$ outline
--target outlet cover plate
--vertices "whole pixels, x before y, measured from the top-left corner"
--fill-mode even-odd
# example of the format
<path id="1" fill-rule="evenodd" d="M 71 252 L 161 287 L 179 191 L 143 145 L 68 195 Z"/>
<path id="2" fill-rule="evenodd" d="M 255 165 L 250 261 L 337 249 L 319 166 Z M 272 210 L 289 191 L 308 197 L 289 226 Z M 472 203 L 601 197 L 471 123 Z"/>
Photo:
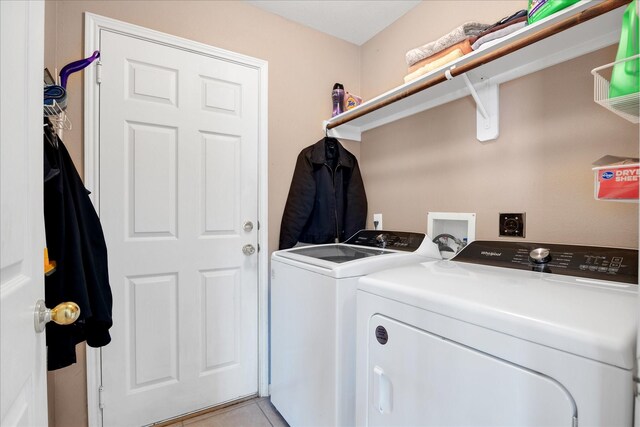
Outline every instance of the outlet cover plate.
<path id="1" fill-rule="evenodd" d="M 382 217 L 382 213 L 374 213 L 373 215 L 374 229 L 379 230 L 383 230 Z M 377 221 L 377 225 L 376 223 Z"/>
<path id="2" fill-rule="evenodd" d="M 499 213 L 499 237 L 512 237 L 525 238 L 525 224 L 526 226 L 525 217 L 526 217 L 525 213 Z"/>

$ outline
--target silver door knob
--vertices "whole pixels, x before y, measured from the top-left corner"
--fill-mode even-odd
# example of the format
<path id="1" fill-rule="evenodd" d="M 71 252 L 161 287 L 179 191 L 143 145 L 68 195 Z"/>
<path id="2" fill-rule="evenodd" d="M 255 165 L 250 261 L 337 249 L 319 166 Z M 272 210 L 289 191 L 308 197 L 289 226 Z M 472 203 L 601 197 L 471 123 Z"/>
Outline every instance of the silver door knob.
<path id="1" fill-rule="evenodd" d="M 253 230 L 253 223 L 250 221 L 245 221 L 243 225 L 243 229 L 245 232 L 249 232 Z"/>
<path id="2" fill-rule="evenodd" d="M 242 250 L 245 255 L 251 255 L 255 253 L 255 248 L 253 245 L 249 244 L 243 246 Z"/>
<path id="3" fill-rule="evenodd" d="M 57 324 L 62 325 L 68 325 L 74 323 L 80 315 L 80 308 L 75 302 L 62 302 L 52 309 L 46 308 L 44 300 L 38 300 L 36 304 L 34 316 L 34 323 L 36 332 L 40 333 L 44 331 L 46 323 L 52 321 Z"/>

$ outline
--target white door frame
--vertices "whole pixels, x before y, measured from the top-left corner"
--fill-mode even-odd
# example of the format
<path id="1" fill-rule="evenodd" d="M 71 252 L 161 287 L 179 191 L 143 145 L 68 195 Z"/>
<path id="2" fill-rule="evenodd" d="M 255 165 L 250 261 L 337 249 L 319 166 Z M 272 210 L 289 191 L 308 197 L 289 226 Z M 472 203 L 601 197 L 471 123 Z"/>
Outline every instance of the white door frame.
<path id="1" fill-rule="evenodd" d="M 135 25 L 85 12 L 85 57 L 90 56 L 95 50 L 99 50 L 100 32 L 105 30 L 149 41 L 211 57 L 243 65 L 256 69 L 260 75 L 259 92 L 258 171 L 258 240 L 259 246 L 258 261 L 258 392 L 260 396 L 268 396 L 268 219 L 268 200 L 267 196 L 268 180 L 268 105 L 267 101 L 268 83 L 268 62 L 258 59 Z M 96 83 L 99 65 L 85 68 L 84 74 L 84 184 L 92 192 L 91 197 L 97 211 L 99 212 L 99 175 L 99 87 Z M 87 347 L 87 380 L 88 426 L 102 426 L 99 404 L 100 368 L 100 350 Z"/>

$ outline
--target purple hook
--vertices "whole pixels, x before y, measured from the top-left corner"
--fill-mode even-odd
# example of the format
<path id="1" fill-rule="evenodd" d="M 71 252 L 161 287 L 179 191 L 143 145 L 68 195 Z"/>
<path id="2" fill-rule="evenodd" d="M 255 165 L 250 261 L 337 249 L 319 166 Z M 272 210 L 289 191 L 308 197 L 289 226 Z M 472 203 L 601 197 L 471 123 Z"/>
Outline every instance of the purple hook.
<path id="1" fill-rule="evenodd" d="M 85 68 L 95 60 L 100 57 L 100 53 L 97 49 L 90 57 L 76 61 L 70 63 L 64 66 L 59 73 L 61 81 L 61 86 L 66 89 L 66 86 L 69 75 L 73 73 L 81 70 Z"/>

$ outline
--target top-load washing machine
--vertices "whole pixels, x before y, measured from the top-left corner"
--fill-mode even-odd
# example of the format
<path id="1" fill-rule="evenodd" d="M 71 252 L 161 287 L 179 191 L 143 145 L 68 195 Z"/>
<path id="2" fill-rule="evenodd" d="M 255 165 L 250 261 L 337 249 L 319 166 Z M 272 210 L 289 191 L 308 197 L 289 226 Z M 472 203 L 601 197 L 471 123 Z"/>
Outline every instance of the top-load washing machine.
<path id="1" fill-rule="evenodd" d="M 271 305 L 270 341 L 271 369 L 270 395 L 272 403 L 291 426 L 353 426 L 355 417 L 355 346 L 356 290 L 358 277 L 388 268 L 424 261 L 431 258 L 441 258 L 436 245 L 422 233 L 362 230 L 343 243 L 300 247 L 274 252 L 272 256 L 270 301 Z"/>
<path id="2" fill-rule="evenodd" d="M 357 426 L 631 426 L 633 422 L 634 383 L 637 317 L 638 250 L 548 244 L 475 241 L 450 261 L 431 261 L 376 273 L 360 280 L 357 295 Z"/>

